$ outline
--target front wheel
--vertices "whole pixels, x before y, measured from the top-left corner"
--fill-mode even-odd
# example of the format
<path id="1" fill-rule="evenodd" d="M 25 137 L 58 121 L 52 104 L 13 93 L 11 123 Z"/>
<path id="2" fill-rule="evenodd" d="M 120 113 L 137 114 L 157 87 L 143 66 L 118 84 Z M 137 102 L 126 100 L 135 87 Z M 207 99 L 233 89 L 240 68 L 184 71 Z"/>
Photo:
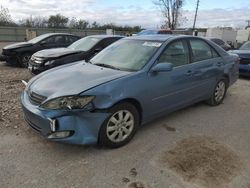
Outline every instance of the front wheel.
<path id="1" fill-rule="evenodd" d="M 109 110 L 111 114 L 104 122 L 100 130 L 99 139 L 99 144 L 108 147 L 113 148 L 117 148 L 122 146 L 128 143 L 133 137 L 139 124 L 139 114 L 137 110 L 132 104 L 128 103 L 122 103 L 117 105 L 116 105 Z"/>
<path id="2" fill-rule="evenodd" d="M 212 96 L 207 102 L 208 104 L 212 106 L 216 106 L 222 103 L 225 97 L 227 91 L 228 83 L 226 79 L 221 79 L 216 85 Z"/>
<path id="3" fill-rule="evenodd" d="M 29 61 L 31 57 L 31 55 L 27 53 L 26 53 L 22 55 L 21 56 L 19 62 L 21 67 L 27 68 L 28 66 Z"/>

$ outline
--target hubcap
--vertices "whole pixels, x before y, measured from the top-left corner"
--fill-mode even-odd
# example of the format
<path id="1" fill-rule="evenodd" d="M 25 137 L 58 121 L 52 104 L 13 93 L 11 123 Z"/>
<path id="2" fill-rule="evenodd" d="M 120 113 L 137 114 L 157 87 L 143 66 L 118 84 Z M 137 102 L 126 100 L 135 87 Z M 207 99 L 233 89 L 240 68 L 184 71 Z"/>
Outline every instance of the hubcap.
<path id="1" fill-rule="evenodd" d="M 225 93 L 226 87 L 225 83 L 222 81 L 220 81 L 217 86 L 215 92 L 215 98 L 216 102 L 220 102 L 223 98 Z"/>
<path id="2" fill-rule="evenodd" d="M 134 128 L 134 118 L 131 112 L 130 112 L 126 110 L 120 110 L 111 116 L 108 122 L 107 127 L 106 134 L 107 132 L 107 137 L 113 142 L 120 142 L 124 141 L 127 137 L 129 137 L 132 132 Z"/>
<path id="3" fill-rule="evenodd" d="M 27 66 L 30 59 L 30 56 L 27 55 L 23 57 L 22 60 L 24 66 L 26 67 Z"/>

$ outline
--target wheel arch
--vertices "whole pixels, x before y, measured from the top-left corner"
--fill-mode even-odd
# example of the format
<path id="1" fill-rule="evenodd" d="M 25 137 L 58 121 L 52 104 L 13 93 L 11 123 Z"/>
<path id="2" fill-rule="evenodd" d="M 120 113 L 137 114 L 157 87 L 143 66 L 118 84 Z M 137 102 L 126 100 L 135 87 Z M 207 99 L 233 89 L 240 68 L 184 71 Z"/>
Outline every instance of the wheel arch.
<path id="1" fill-rule="evenodd" d="M 228 74 L 224 73 L 223 78 L 225 78 L 227 82 L 227 88 L 229 86 L 230 82 L 230 78 Z"/>
<path id="2" fill-rule="evenodd" d="M 121 103 L 126 103 L 126 102 L 131 104 L 136 107 L 137 110 L 139 114 L 139 119 L 141 124 L 143 116 L 143 110 L 141 104 L 137 99 L 131 98 L 124 98 L 126 99 L 122 99 L 111 106 L 110 108 L 112 108 L 112 107 Z"/>

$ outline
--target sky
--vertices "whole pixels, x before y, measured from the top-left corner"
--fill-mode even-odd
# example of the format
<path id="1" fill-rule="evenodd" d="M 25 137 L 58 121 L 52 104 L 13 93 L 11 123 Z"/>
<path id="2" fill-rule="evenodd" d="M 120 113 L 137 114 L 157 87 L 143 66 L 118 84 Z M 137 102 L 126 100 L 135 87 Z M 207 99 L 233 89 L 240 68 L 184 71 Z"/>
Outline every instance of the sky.
<path id="1" fill-rule="evenodd" d="M 152 2 L 156 0 L 62 0 L 0 0 L 0 5 L 6 8 L 8 8 L 12 17 L 15 21 L 32 16 L 47 16 L 59 13 L 69 17 L 74 17 L 84 19 L 91 22 L 96 21 L 103 24 L 106 23 L 114 23 L 118 25 L 128 25 L 132 26 L 139 25 L 145 28 L 156 28 L 161 26 L 164 20 L 161 12 L 157 6 Z M 197 27 L 233 27 L 242 28 L 247 25 L 246 20 L 250 20 L 250 0 L 200 0 L 197 22 Z M 182 14 L 185 21 L 182 21 L 181 27 L 192 27 L 194 18 L 196 4 L 196 0 L 184 0 L 183 10 Z"/>

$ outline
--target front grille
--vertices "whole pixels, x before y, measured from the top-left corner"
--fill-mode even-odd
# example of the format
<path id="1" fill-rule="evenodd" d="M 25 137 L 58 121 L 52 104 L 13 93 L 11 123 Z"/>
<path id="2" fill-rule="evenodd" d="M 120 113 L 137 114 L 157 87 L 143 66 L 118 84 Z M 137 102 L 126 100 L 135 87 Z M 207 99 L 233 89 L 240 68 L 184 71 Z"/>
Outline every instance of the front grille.
<path id="1" fill-rule="evenodd" d="M 9 50 L 7 50 L 3 49 L 2 52 L 2 54 L 6 56 L 10 56 L 14 54 Z"/>
<path id="2" fill-rule="evenodd" d="M 244 64 L 245 65 L 250 64 L 250 59 L 241 59 L 240 62 L 240 64 Z"/>
<path id="3" fill-rule="evenodd" d="M 41 133 L 39 132 L 41 132 L 41 128 L 34 124 L 30 121 L 29 122 L 28 118 L 25 117 L 25 119 L 28 124 L 31 128 L 37 132 Z"/>
<path id="4" fill-rule="evenodd" d="M 39 105 L 44 101 L 48 98 L 47 97 L 40 95 L 34 92 L 30 92 L 32 93 L 29 93 L 29 99 L 31 103 L 35 105 Z"/>

